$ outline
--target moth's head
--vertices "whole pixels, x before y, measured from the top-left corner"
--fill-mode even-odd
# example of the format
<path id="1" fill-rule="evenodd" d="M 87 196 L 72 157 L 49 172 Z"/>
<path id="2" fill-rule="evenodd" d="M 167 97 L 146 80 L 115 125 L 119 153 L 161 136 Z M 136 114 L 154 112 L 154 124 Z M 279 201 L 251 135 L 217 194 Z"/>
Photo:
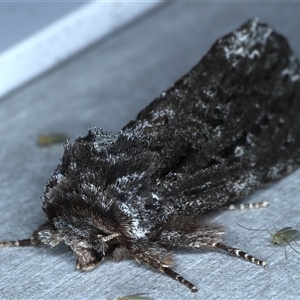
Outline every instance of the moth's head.
<path id="1" fill-rule="evenodd" d="M 61 163 L 46 186 L 43 199 L 43 209 L 48 219 L 49 228 L 39 231 L 39 238 L 43 243 L 54 246 L 61 242 L 65 242 L 72 250 L 77 258 L 77 268 L 87 270 L 92 269 L 106 256 L 117 250 L 126 248 L 123 241 L 137 237 L 144 237 L 146 230 L 137 217 L 140 207 L 144 205 L 140 195 L 146 198 L 145 194 L 147 190 L 146 185 L 150 175 L 155 171 L 157 159 L 150 152 L 141 159 L 139 155 L 143 148 L 138 139 L 132 138 L 137 135 L 114 134 L 105 132 L 99 129 L 92 128 L 86 137 L 76 139 L 73 145 L 66 143 L 65 150 Z M 130 203 L 130 207 L 126 204 Z"/>
<path id="2" fill-rule="evenodd" d="M 48 206 L 48 213 L 49 221 L 38 230 L 37 234 L 39 240 L 43 243 L 53 247 L 62 242 L 69 246 L 74 253 L 77 259 L 77 269 L 90 270 L 96 267 L 104 258 L 112 253 L 123 241 L 127 234 L 127 229 L 129 221 L 128 217 L 120 212 L 116 206 L 112 203 L 108 203 L 107 206 L 103 205 L 97 205 L 85 202 L 75 202 L 70 206 L 66 204 L 58 209 L 50 213 L 50 206 Z"/>

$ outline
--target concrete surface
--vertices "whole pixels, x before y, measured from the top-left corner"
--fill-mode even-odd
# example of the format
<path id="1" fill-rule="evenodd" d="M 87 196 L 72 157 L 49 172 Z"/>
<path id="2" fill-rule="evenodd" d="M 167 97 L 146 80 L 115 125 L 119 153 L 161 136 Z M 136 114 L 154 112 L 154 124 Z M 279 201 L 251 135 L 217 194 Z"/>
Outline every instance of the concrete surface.
<path id="1" fill-rule="evenodd" d="M 36 227 L 44 221 L 40 198 L 45 184 L 56 166 L 63 151 L 60 145 L 44 149 L 37 146 L 36 141 L 39 134 L 62 132 L 73 138 L 86 134 L 88 126 L 95 125 L 111 131 L 117 131 L 166 88 L 187 71 L 206 53 L 217 38 L 235 29 L 251 17 L 256 16 L 287 37 L 297 56 L 300 57 L 299 31 L 300 26 L 299 3 L 172 3 L 160 8 L 98 44 L 7 98 L 0 100 L 0 165 L 0 240 L 28 238 Z M 221 252 L 180 251 L 176 253 L 177 262 L 175 269 L 198 287 L 199 293 L 193 294 L 186 288 L 168 277 L 132 261 L 125 261 L 118 263 L 107 261 L 90 273 L 76 271 L 74 258 L 70 250 L 63 245 L 53 249 L 47 247 L 9 248 L 0 250 L 0 299 L 113 299 L 130 294 L 143 293 L 155 299 L 298 299 L 300 283 L 299 264 L 300 255 L 287 248 L 288 260 L 284 255 L 284 246 L 268 246 L 270 239 L 267 233 L 248 231 L 237 226 L 235 222 L 254 228 L 266 228 L 273 232 L 285 226 L 292 226 L 300 230 L 299 218 L 300 169 L 288 177 L 248 198 L 245 202 L 271 201 L 270 208 L 250 211 L 227 211 L 211 214 L 211 218 L 228 227 L 228 244 L 240 248 L 270 263 L 267 270 Z"/>
<path id="2" fill-rule="evenodd" d="M 0 43 L 0 52 L 4 51 L 30 36 L 45 27 L 67 14 L 73 10 L 85 4 L 82 2 L 55 2 L 21 1 L 0 1 L 0 34 L 1 38 Z"/>
<path id="3" fill-rule="evenodd" d="M 0 82 L 0 98 L 8 94 L 8 93 L 42 74 L 55 66 L 59 65 L 72 56 L 118 29 L 123 27 L 136 18 L 152 8 L 161 4 L 160 1 L 152 2 L 140 2 L 114 1 L 80 1 L 69 3 L 61 1 L 53 2 L 45 2 L 34 1 L 30 3 L 0 3 L 0 35 L 3 39 L 0 40 Z M 2 52 L 4 46 L 6 47 L 13 42 L 15 43 Z M 1 18 L 5 14 L 5 18 Z"/>

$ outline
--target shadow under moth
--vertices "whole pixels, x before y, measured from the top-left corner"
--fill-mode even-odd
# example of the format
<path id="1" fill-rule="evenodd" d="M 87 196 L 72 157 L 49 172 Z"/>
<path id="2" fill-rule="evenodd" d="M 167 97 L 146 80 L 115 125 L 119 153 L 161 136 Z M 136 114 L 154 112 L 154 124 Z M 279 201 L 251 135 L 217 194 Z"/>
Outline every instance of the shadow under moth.
<path id="1" fill-rule="evenodd" d="M 198 289 L 191 283 L 171 269 L 173 262 L 171 249 L 182 248 L 222 250 L 250 261 L 266 268 L 266 263 L 242 251 L 224 244 L 224 227 L 204 219 L 204 214 L 242 198 L 268 183 L 278 179 L 297 168 L 300 162 L 300 81 L 299 64 L 285 38 L 275 32 L 267 25 L 252 19 L 235 31 L 218 40 L 196 66 L 159 97 L 139 113 L 135 121 L 131 121 L 118 133 L 110 133 L 94 127 L 89 129 L 87 136 L 77 138 L 73 144 L 66 142 L 63 158 L 45 188 L 42 206 L 48 220 L 35 231 L 30 239 L 1 243 L 0 247 L 44 244 L 54 247 L 62 241 L 69 246 L 77 260 L 77 269 L 92 270 L 105 258 L 120 260 L 125 257 L 131 257 L 174 278 L 194 292 Z"/>

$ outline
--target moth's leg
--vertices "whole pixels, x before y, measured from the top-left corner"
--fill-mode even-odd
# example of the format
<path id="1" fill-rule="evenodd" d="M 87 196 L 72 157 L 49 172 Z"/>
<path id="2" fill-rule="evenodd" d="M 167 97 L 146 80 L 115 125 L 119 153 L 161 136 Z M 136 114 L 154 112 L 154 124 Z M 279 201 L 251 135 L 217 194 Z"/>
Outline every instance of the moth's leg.
<path id="1" fill-rule="evenodd" d="M 266 267 L 267 263 L 252 256 L 253 255 L 248 254 L 243 251 L 223 244 L 224 240 L 223 236 L 225 232 L 223 228 L 219 225 L 208 221 L 204 219 L 200 220 L 198 216 L 180 216 L 170 220 L 162 227 L 152 234 L 151 239 L 156 242 L 165 247 L 191 248 L 198 249 L 211 249 L 215 250 L 219 249 L 243 258 L 255 264 Z"/>
<path id="2" fill-rule="evenodd" d="M 0 248 L 9 247 L 17 247 L 30 246 L 34 246 L 40 244 L 41 244 L 41 242 L 38 237 L 35 231 L 33 235 L 30 239 L 17 240 L 15 241 L 6 241 L 0 242 Z"/>
<path id="3" fill-rule="evenodd" d="M 170 266 L 173 261 L 171 253 L 166 250 L 157 244 L 156 243 L 152 243 L 140 241 L 136 241 L 129 244 L 127 248 L 138 262 L 145 263 L 151 267 L 160 271 L 166 274 L 184 285 L 188 288 L 193 292 L 198 292 L 197 288 L 191 283 L 183 277 L 171 269 Z"/>
<path id="4" fill-rule="evenodd" d="M 236 210 L 253 209 L 264 208 L 269 206 L 269 202 L 265 201 L 257 203 L 235 204 L 232 204 L 223 206 L 221 209 L 228 210 Z"/>
<path id="5" fill-rule="evenodd" d="M 239 249 L 225 245 L 220 243 L 217 243 L 213 246 L 227 252 L 234 255 L 244 258 L 244 259 L 249 261 L 264 268 L 268 267 L 267 266 L 267 263 L 254 257 L 251 255 Z"/>
<path id="6" fill-rule="evenodd" d="M 172 278 L 176 280 L 181 283 L 187 287 L 193 292 L 198 292 L 198 289 L 193 284 L 188 281 L 183 277 L 177 273 L 173 271 L 173 270 L 167 267 L 163 267 L 163 265 L 159 270 L 168 275 Z"/>
<path id="7" fill-rule="evenodd" d="M 8 241 L 0 242 L 0 248 L 9 247 L 35 246 L 41 244 L 46 244 L 51 246 L 52 247 L 56 246 L 61 240 L 61 238 L 53 226 L 47 222 L 39 226 L 38 230 L 34 231 L 31 238 L 29 239 L 25 239 L 13 241 Z"/>

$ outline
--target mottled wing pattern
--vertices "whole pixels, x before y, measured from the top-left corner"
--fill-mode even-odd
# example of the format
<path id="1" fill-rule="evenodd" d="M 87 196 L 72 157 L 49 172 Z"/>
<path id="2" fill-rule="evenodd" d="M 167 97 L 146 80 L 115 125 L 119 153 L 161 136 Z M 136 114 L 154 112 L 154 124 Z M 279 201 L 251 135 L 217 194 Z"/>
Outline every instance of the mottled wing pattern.
<path id="1" fill-rule="evenodd" d="M 160 166 L 152 176 L 161 180 L 153 192 L 170 211 L 186 208 L 194 212 L 204 212 L 240 198 L 269 182 L 277 179 L 297 168 L 300 162 L 300 85 L 299 64 L 283 37 L 274 32 L 270 27 L 252 20 L 233 33 L 217 41 L 205 57 L 190 72 L 175 83 L 172 87 L 139 113 L 136 120 L 129 123 L 124 129 L 124 133 L 140 127 L 140 137 L 160 155 Z"/>

